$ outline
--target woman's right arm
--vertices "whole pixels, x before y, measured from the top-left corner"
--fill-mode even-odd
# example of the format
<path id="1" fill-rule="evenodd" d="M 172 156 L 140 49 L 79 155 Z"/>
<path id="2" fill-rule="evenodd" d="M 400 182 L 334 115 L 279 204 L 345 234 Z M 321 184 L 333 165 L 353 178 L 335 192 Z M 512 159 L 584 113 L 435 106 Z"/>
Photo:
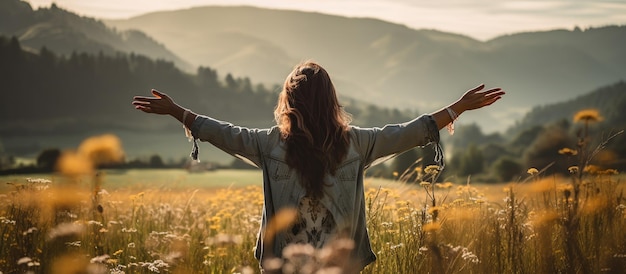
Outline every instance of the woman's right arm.
<path id="1" fill-rule="evenodd" d="M 169 115 L 183 123 L 186 129 L 190 130 L 190 137 L 204 141 L 208 141 L 220 149 L 238 158 L 245 158 L 259 166 L 262 159 L 260 157 L 260 149 L 258 145 L 258 136 L 259 130 L 235 126 L 229 123 L 221 121 L 205 116 L 199 115 L 175 103 L 173 99 L 165 94 L 153 89 L 152 93 L 155 97 L 135 96 L 133 103 L 135 108 L 144 112 L 163 115 Z M 196 151 L 197 147 L 194 147 L 194 151 Z"/>
<path id="2" fill-rule="evenodd" d="M 163 115 L 169 115 L 180 121 L 185 127 L 190 128 L 197 115 L 189 110 L 175 103 L 169 96 L 154 89 L 151 90 L 154 97 L 136 96 L 134 98 L 133 104 L 135 108 L 144 112 Z M 187 114 L 185 115 L 186 110 Z"/>

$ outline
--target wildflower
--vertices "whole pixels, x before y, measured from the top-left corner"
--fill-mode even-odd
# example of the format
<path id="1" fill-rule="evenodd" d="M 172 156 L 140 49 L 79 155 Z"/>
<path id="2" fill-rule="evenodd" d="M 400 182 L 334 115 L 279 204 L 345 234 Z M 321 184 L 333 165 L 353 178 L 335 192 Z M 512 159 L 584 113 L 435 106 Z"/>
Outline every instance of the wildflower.
<path id="1" fill-rule="evenodd" d="M 601 172 L 599 173 L 606 175 L 617 175 L 620 173 L 615 169 L 607 169 Z"/>
<path id="2" fill-rule="evenodd" d="M 441 207 L 440 207 L 434 206 L 436 207 L 432 207 L 428 209 L 428 213 L 432 215 L 432 214 L 436 214 L 439 213 L 440 209 L 441 211 Z"/>
<path id="3" fill-rule="evenodd" d="M 431 183 L 426 181 L 422 181 L 421 183 L 420 181 L 420 186 L 427 187 L 431 185 Z"/>
<path id="4" fill-rule="evenodd" d="M 28 257 L 24 257 L 20 258 L 17 262 L 18 265 L 25 264 L 32 262 L 32 259 Z"/>
<path id="5" fill-rule="evenodd" d="M 92 173 L 94 169 L 93 164 L 87 157 L 79 153 L 71 151 L 64 151 L 58 160 L 56 168 L 63 174 L 70 177 L 75 177 Z"/>
<path id="6" fill-rule="evenodd" d="M 585 109 L 578 112 L 574 115 L 574 122 L 581 122 L 579 121 L 588 122 L 599 122 L 603 120 L 603 117 L 602 117 L 597 109 Z"/>
<path id="7" fill-rule="evenodd" d="M 435 165 L 428 165 L 424 170 L 425 173 L 429 175 L 435 175 L 439 173 L 439 166 Z"/>
<path id="8" fill-rule="evenodd" d="M 220 246 L 231 245 L 238 245 L 242 243 L 244 238 L 240 235 L 233 235 L 223 234 L 221 233 L 213 237 L 208 238 L 205 242 L 208 245 L 216 245 Z"/>
<path id="9" fill-rule="evenodd" d="M 73 223 L 61 223 L 49 231 L 48 236 L 51 240 L 61 237 L 65 237 L 77 235 L 82 234 L 83 230 L 83 226 Z"/>
<path id="10" fill-rule="evenodd" d="M 437 231 L 441 229 L 441 224 L 437 222 L 430 222 L 432 223 L 425 224 L 423 227 L 423 231 L 426 232 L 432 232 Z"/>
<path id="11" fill-rule="evenodd" d="M 128 244 L 127 247 L 130 248 L 135 248 L 136 246 L 134 242 L 132 242 Z"/>
<path id="12" fill-rule="evenodd" d="M 143 265 L 141 266 L 147 267 L 151 272 L 160 273 L 160 268 L 164 268 L 169 267 L 169 264 L 166 263 L 162 260 L 156 260 L 150 263 L 143 263 Z"/>
<path id="13" fill-rule="evenodd" d="M 480 261 L 476 255 L 468 250 L 467 248 L 463 248 L 462 250 L 462 254 L 461 256 L 463 260 L 468 261 L 475 264 L 479 263 Z"/>
<path id="14" fill-rule="evenodd" d="M 446 182 L 444 183 L 436 183 L 436 187 L 440 188 L 445 189 L 451 188 L 453 185 L 454 184 L 450 182 Z"/>
<path id="15" fill-rule="evenodd" d="M 399 173 L 396 171 L 395 171 L 392 173 L 393 177 L 398 177 Z"/>
<path id="16" fill-rule="evenodd" d="M 538 174 L 539 171 L 535 168 L 531 168 L 527 170 L 527 173 L 533 176 L 537 174 Z"/>
<path id="17" fill-rule="evenodd" d="M 137 232 L 137 229 L 133 228 L 122 228 L 122 232 L 129 233 L 133 233 Z"/>
<path id="18" fill-rule="evenodd" d="M 312 245 L 308 244 L 288 244 L 283 250 L 283 257 L 289 259 L 294 259 L 298 257 L 311 257 L 315 254 L 315 249 Z"/>
<path id="19" fill-rule="evenodd" d="M 25 230 L 22 234 L 25 236 L 29 234 L 31 234 L 39 230 L 35 227 L 33 227 L 29 228 L 26 232 Z"/>
<path id="20" fill-rule="evenodd" d="M 568 168 L 569 173 L 573 174 L 577 174 L 579 170 L 578 166 L 572 166 Z"/>
<path id="21" fill-rule="evenodd" d="M 263 269 L 269 273 L 277 273 L 277 271 L 281 270 L 283 265 L 283 261 L 281 259 L 277 258 L 272 258 L 270 259 L 264 259 L 262 265 L 263 265 Z"/>
<path id="22" fill-rule="evenodd" d="M 558 151 L 559 154 L 566 155 L 574 156 L 578 154 L 578 151 L 573 149 L 567 148 L 563 148 Z"/>
<path id="23" fill-rule="evenodd" d="M 86 223 L 89 225 L 103 226 L 103 224 L 101 222 L 93 220 L 91 220 Z"/>
<path id="24" fill-rule="evenodd" d="M 76 241 L 72 242 L 68 242 L 64 243 L 68 246 L 73 247 L 80 247 L 81 245 L 81 241 Z"/>
<path id="25" fill-rule="evenodd" d="M 268 242 L 272 240 L 276 233 L 288 227 L 293 224 L 296 219 L 298 215 L 297 209 L 293 208 L 284 208 L 277 212 L 274 217 L 270 221 L 267 227 L 265 237 Z"/>
<path id="26" fill-rule="evenodd" d="M 97 256 L 91 259 L 90 262 L 91 263 L 106 263 L 110 256 L 106 254 L 105 255 Z"/>
<path id="27" fill-rule="evenodd" d="M 590 174 L 597 174 L 599 173 L 601 169 L 598 166 L 594 165 L 587 165 L 584 169 L 583 171 Z"/>
<path id="28" fill-rule="evenodd" d="M 118 162 L 123 159 L 124 155 L 119 138 L 114 135 L 108 134 L 97 136 L 88 138 L 81 143 L 78 149 L 79 153 L 85 156 L 92 162 L 97 165 Z"/>

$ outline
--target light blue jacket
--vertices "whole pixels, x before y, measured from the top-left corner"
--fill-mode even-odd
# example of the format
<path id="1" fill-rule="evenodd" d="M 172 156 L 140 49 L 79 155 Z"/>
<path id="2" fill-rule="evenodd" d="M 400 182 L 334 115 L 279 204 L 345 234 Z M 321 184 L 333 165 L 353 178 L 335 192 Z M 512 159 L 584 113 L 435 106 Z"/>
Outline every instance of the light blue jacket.
<path id="1" fill-rule="evenodd" d="M 326 182 L 330 185 L 326 187 L 321 202 L 331 213 L 336 223 L 356 244 L 352 253 L 355 261 L 364 267 L 377 259 L 372 250 L 366 224 L 363 179 L 365 169 L 414 147 L 427 145 L 431 142 L 439 142 L 439 130 L 431 115 L 423 115 L 413 120 L 400 124 L 392 124 L 379 128 L 363 128 L 350 126 L 350 145 L 347 156 L 338 169 L 335 176 L 327 175 Z M 280 137 L 279 129 L 275 126 L 268 129 L 254 129 L 237 126 L 205 116 L 198 116 L 190 128 L 194 139 L 209 142 L 225 152 L 248 161 L 261 169 L 263 173 L 264 206 L 262 214 L 262 221 L 254 256 L 261 262 L 269 254 L 281 255 L 285 244 L 284 237 L 280 232 L 272 243 L 263 242 L 266 225 L 280 209 L 288 207 L 297 208 L 299 202 L 306 192 L 300 183 L 295 170 L 290 169 L 285 160 L 286 148 Z"/>

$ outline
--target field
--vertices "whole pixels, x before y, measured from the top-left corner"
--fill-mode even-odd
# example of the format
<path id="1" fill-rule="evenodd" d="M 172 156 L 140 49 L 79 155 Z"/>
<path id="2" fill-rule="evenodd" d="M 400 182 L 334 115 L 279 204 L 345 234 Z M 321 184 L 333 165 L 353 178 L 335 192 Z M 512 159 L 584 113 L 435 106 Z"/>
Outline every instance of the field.
<path id="1" fill-rule="evenodd" d="M 93 176 L 74 177 L 42 175 L 3 177 L 0 195 L 0 273 L 199 273 L 259 273 L 258 263 L 252 255 L 259 225 L 262 206 L 261 174 L 257 171 L 223 170 L 194 174 L 181 170 L 129 170 L 124 172 L 104 170 Z M 372 178 L 366 180 L 366 196 L 369 228 L 373 249 L 379 259 L 365 269 L 362 273 L 623 273 L 626 265 L 626 201 L 622 194 L 624 187 L 613 172 L 596 172 L 585 177 L 575 210 L 571 178 L 543 177 L 531 170 L 523 182 L 493 185 L 439 183 L 408 183 Z M 322 273 L 336 273 L 337 265 L 328 263 L 329 254 L 344 254 L 347 246 L 333 245 L 321 251 L 295 247 L 290 250 L 286 262 L 278 267 L 284 269 L 306 269 L 307 264 Z"/>

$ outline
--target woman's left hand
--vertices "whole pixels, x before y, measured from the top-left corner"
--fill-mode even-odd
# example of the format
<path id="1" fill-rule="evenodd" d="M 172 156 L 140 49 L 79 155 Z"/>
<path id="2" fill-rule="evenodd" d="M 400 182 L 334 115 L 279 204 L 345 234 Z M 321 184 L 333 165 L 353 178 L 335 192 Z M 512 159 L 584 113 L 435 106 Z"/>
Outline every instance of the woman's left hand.
<path id="1" fill-rule="evenodd" d="M 472 110 L 481 108 L 492 104 L 499 100 L 506 93 L 500 88 L 492 88 L 485 91 L 481 91 L 486 87 L 482 84 L 472 89 L 467 91 L 456 103 L 460 108 L 457 112 L 462 112 L 468 110 Z"/>
<path id="2" fill-rule="evenodd" d="M 134 96 L 132 104 L 136 107 L 134 108 L 147 113 L 162 114 L 162 115 L 169 114 L 173 114 L 179 106 L 167 95 L 156 90 L 152 88 L 152 94 L 156 97 Z"/>

